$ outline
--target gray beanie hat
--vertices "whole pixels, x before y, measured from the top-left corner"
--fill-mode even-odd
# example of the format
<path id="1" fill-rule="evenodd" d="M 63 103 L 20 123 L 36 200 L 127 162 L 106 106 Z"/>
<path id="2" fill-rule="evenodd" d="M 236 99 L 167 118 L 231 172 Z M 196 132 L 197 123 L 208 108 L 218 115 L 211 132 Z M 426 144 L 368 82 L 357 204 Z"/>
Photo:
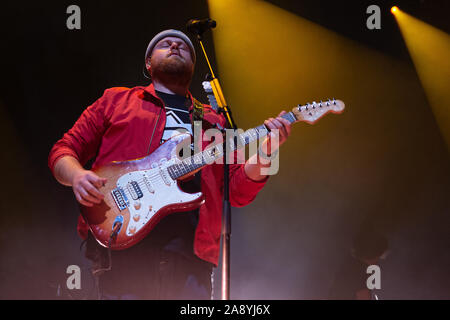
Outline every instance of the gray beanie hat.
<path id="1" fill-rule="evenodd" d="M 195 65 L 196 57 L 196 55 L 194 47 L 191 41 L 187 35 L 182 32 L 178 30 L 173 29 L 169 29 L 161 32 L 154 36 L 153 38 L 148 45 L 145 56 L 145 60 L 147 59 L 149 55 L 151 55 L 153 49 L 158 42 L 162 39 L 166 37 L 176 37 L 181 39 L 189 46 L 191 54 L 192 59 Z"/>

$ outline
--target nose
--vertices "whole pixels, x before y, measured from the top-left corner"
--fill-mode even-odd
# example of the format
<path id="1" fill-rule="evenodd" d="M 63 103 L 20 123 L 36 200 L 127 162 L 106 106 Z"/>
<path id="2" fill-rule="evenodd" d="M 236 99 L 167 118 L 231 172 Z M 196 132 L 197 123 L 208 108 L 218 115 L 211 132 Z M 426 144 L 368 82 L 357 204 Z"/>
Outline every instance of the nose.
<path id="1" fill-rule="evenodd" d="M 170 50 L 177 49 L 178 49 L 179 44 L 176 42 L 172 42 L 170 46 Z"/>

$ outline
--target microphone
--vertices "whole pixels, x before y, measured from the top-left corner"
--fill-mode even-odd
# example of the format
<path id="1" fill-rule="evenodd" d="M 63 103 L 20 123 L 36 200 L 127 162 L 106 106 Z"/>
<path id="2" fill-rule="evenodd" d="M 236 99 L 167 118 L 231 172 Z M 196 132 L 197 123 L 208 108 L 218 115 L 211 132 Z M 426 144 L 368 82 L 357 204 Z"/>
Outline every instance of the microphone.
<path id="1" fill-rule="evenodd" d="M 209 18 L 204 18 L 206 19 L 199 19 L 201 20 L 193 19 L 189 20 L 186 25 L 187 30 L 192 33 L 199 35 L 203 34 L 206 30 L 217 27 L 216 26 L 216 21 Z"/>

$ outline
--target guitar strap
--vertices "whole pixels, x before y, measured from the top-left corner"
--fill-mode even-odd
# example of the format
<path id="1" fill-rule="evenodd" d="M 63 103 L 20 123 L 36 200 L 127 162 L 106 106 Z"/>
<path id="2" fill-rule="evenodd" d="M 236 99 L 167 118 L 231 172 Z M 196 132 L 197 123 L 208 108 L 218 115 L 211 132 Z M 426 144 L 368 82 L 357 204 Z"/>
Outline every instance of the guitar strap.
<path id="1" fill-rule="evenodd" d="M 155 132 L 156 128 L 160 118 L 161 112 L 163 108 L 160 108 L 156 122 L 152 133 L 148 147 L 146 154 L 147 155 L 149 155 L 149 153 L 151 145 Z"/>
<path id="2" fill-rule="evenodd" d="M 205 109 L 202 103 L 193 97 L 192 96 L 193 102 L 192 100 L 193 105 L 192 118 L 192 124 L 193 126 L 195 121 L 201 121 L 203 130 L 206 130 L 217 127 L 217 124 L 209 122 L 209 121 L 204 118 L 205 113 L 211 112 L 211 110 L 207 109 Z"/>
<path id="3" fill-rule="evenodd" d="M 193 100 L 193 111 L 192 120 L 195 121 L 203 121 L 204 115 L 204 110 L 203 105 L 201 102 L 194 98 L 192 98 Z"/>

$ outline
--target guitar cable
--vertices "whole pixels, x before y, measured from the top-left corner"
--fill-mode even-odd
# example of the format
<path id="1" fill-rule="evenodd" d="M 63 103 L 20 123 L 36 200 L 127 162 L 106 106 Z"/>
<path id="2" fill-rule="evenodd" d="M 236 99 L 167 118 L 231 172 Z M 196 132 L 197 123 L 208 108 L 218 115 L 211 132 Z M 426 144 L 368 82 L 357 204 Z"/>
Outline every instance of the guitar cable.
<path id="1" fill-rule="evenodd" d="M 122 226 L 122 222 L 117 222 L 114 226 L 109 238 L 108 243 L 107 249 L 108 255 L 108 266 L 104 268 L 100 268 L 92 271 L 93 275 L 96 276 L 101 274 L 104 272 L 110 271 L 112 268 L 111 249 L 111 242 L 114 240 Z"/>
<path id="2" fill-rule="evenodd" d="M 111 252 L 110 248 L 111 242 L 112 237 L 110 235 L 110 238 L 108 242 L 108 246 L 107 250 L 108 254 L 108 266 L 105 268 L 99 268 L 91 271 L 94 278 L 95 285 L 94 285 L 96 290 L 97 300 L 101 300 L 102 295 L 101 292 L 99 280 L 100 280 L 100 275 L 111 270 L 112 268 Z"/>
<path id="3" fill-rule="evenodd" d="M 90 268 L 88 268 L 90 272 L 88 273 L 91 275 L 93 284 L 91 289 L 85 296 L 80 299 L 82 300 L 86 300 L 91 298 L 88 297 L 91 297 L 94 290 L 96 291 L 98 301 L 99 300 L 101 300 L 101 297 L 99 285 L 99 277 L 96 273 L 101 270 L 99 270 L 95 271 L 91 266 Z M 87 247 L 88 239 L 86 239 L 81 242 L 81 243 L 79 248 L 81 252 L 82 250 L 85 246 L 87 251 Z M 71 299 L 75 299 L 70 293 L 66 293 Z M 56 294 L 59 296 L 60 294 L 61 293 Z"/>

